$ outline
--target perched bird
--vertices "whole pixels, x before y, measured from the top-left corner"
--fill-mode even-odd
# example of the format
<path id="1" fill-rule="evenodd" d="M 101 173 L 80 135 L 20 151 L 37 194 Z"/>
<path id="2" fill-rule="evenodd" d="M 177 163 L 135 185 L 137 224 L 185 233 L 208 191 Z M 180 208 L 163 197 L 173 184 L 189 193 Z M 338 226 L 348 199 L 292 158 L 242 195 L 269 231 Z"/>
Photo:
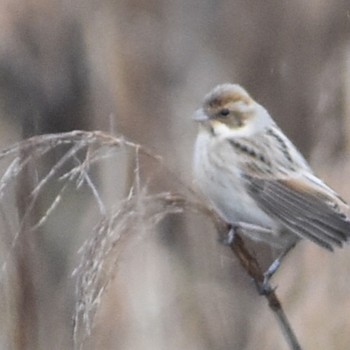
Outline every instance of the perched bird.
<path id="1" fill-rule="evenodd" d="M 194 154 L 194 175 L 199 187 L 225 221 L 235 227 L 243 227 L 252 239 L 265 242 L 286 252 L 301 238 L 307 238 L 322 247 L 332 251 L 334 247 L 340 247 L 350 237 L 350 208 L 342 198 L 315 175 L 302 155 L 276 124 L 264 107 L 252 99 L 245 89 L 236 84 L 224 84 L 216 87 L 205 97 L 202 107 L 197 111 L 194 118 L 199 124 L 199 132 L 196 140 Z"/>

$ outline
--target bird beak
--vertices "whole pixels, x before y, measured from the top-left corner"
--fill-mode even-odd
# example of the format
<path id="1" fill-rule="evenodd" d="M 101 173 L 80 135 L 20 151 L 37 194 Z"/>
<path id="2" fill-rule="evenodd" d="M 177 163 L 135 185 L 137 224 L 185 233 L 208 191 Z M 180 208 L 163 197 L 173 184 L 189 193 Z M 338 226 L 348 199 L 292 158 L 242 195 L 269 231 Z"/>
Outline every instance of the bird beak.
<path id="1" fill-rule="evenodd" d="M 200 122 L 207 121 L 209 118 L 205 112 L 204 113 L 203 109 L 198 109 L 195 113 L 193 119 L 198 122 Z"/>

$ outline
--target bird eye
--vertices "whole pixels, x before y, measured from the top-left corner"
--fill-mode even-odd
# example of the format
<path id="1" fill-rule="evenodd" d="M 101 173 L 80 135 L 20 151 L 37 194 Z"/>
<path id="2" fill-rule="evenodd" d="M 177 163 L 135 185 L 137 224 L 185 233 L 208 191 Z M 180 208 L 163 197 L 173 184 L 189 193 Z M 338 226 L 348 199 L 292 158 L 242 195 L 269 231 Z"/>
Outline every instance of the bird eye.
<path id="1" fill-rule="evenodd" d="M 229 109 L 225 108 L 220 111 L 220 116 L 224 116 L 225 117 L 229 115 L 230 111 Z"/>

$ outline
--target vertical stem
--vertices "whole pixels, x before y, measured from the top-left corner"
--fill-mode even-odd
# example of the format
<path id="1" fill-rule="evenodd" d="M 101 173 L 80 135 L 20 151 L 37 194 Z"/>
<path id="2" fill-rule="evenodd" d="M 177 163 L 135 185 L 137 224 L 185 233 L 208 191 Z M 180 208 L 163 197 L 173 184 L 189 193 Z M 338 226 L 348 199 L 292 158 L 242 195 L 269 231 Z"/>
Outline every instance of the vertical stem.
<path id="1" fill-rule="evenodd" d="M 16 349 L 21 350 L 38 349 L 38 311 L 37 298 L 38 290 L 35 282 L 37 273 L 38 243 L 36 234 L 30 229 L 33 219 L 32 215 L 26 214 L 28 207 L 30 193 L 33 187 L 33 169 L 28 165 L 23 171 L 18 180 L 18 184 L 16 190 L 16 199 L 18 211 L 20 232 L 18 237 L 18 243 L 15 250 L 18 279 L 19 283 L 18 288 L 18 298 L 16 342 Z M 26 158 L 31 149 L 21 152 L 20 157 Z"/>

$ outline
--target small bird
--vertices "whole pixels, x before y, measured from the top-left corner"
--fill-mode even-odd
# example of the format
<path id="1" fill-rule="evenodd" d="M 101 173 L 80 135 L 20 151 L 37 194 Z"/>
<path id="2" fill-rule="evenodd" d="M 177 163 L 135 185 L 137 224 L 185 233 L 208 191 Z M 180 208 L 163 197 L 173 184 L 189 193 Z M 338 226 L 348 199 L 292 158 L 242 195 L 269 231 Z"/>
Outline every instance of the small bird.
<path id="1" fill-rule="evenodd" d="M 265 242 L 272 246 L 283 250 L 282 258 L 300 238 L 307 238 L 322 247 L 332 251 L 334 247 L 340 247 L 350 238 L 350 210 L 348 204 L 334 191 L 315 175 L 302 155 L 276 124 L 264 107 L 252 99 L 245 89 L 235 84 L 224 84 L 216 87 L 205 97 L 202 107 L 197 111 L 194 118 L 199 124 L 199 132 L 196 140 L 194 154 L 194 177 L 200 189 L 224 220 L 233 227 L 242 227 L 251 239 Z"/>

